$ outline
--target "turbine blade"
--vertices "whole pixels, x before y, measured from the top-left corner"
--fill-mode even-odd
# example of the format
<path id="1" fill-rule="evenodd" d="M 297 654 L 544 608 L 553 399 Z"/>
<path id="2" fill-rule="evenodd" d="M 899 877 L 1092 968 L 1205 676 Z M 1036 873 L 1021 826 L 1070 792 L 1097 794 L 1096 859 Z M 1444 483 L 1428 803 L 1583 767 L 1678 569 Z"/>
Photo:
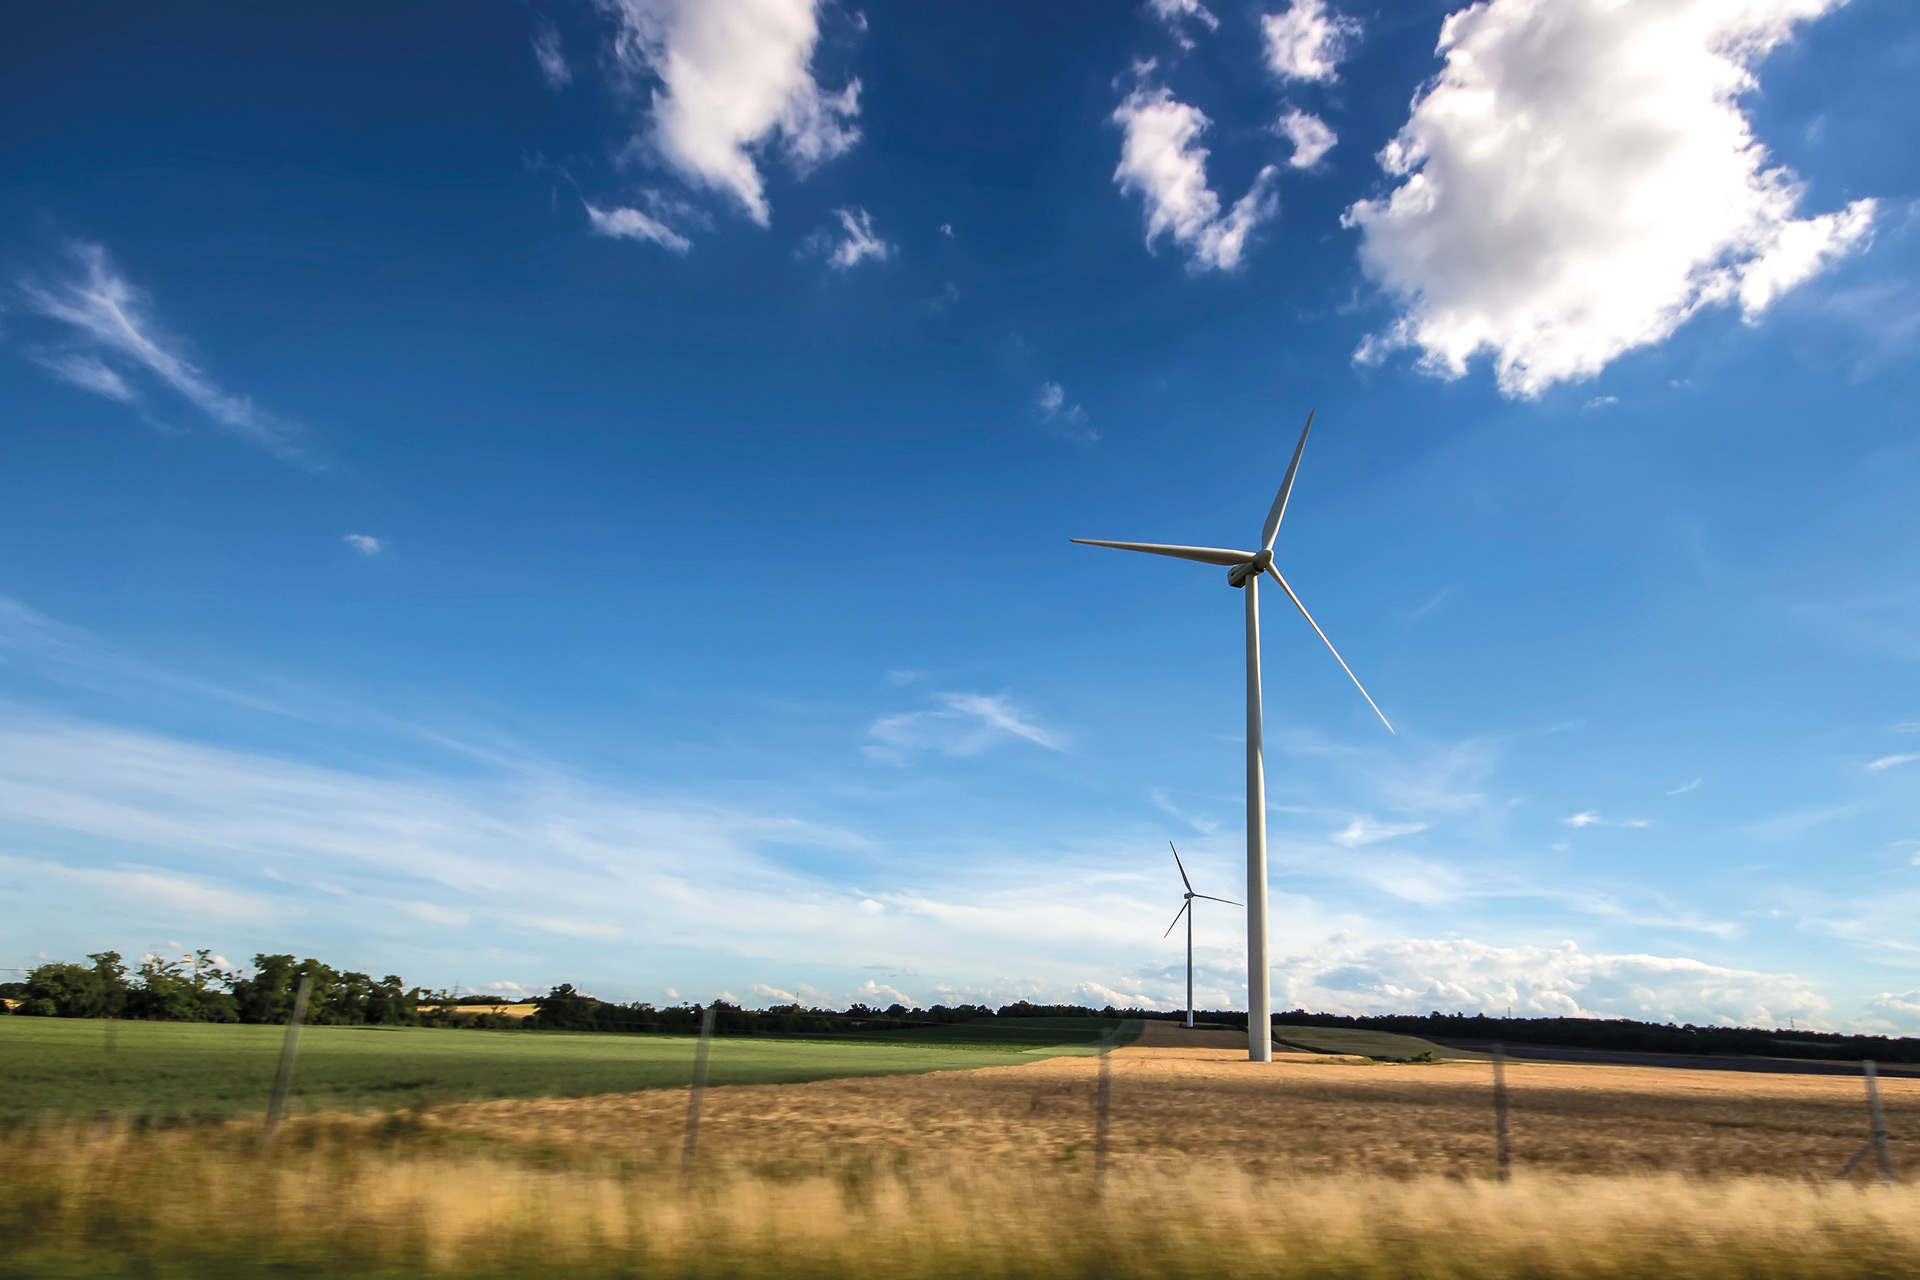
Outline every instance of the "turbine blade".
<path id="1" fill-rule="evenodd" d="M 1273 546 L 1285 512 L 1313 419 L 1314 414 L 1311 410 L 1306 424 L 1280 488 L 1263 527 L 1261 549 L 1270 550 Z"/>
<path id="2" fill-rule="evenodd" d="M 1229 905 L 1242 906 L 1242 904 L 1232 900 L 1228 900 L 1206 895 L 1195 894 L 1194 897 L 1222 903 Z"/>
<path id="3" fill-rule="evenodd" d="M 1190 909 L 1190 902 L 1183 902 L 1183 906 L 1176 915 L 1171 923 L 1163 934 L 1163 939 L 1169 935 L 1174 927 L 1178 925 L 1182 916 Z"/>
<path id="4" fill-rule="evenodd" d="M 1230 567 L 1247 563 L 1254 559 L 1254 553 L 1229 549 L 1175 545 L 1096 540 L 1074 538 L 1072 542 L 1084 545 L 1091 545 L 1160 555 L 1226 567 Z"/>
<path id="5" fill-rule="evenodd" d="M 1269 565 L 1267 571 L 1282 588 L 1325 644 L 1391 734 L 1397 732 L 1342 658 L 1278 570 Z"/>
<path id="6" fill-rule="evenodd" d="M 1176 859 L 1176 863 L 1186 888 L 1189 892 L 1193 892 L 1190 880 L 1184 870 L 1183 864 L 1179 858 L 1177 851 L 1172 842 L 1168 841 L 1170 846 Z"/>

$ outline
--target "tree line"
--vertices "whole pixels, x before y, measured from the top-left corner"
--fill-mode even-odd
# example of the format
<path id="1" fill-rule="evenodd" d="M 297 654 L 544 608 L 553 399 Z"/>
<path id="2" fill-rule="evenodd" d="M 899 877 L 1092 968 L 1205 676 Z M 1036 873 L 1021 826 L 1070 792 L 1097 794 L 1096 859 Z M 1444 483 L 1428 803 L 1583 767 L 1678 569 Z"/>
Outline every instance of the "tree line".
<path id="1" fill-rule="evenodd" d="M 226 969 L 204 948 L 176 960 L 149 955 L 131 970 L 117 951 L 90 954 L 87 963 L 49 962 L 29 970 L 24 981 L 0 983 L 0 993 L 15 1016 L 274 1024 L 288 1021 L 301 976 L 311 979 L 306 1022 L 318 1025 L 419 1025 L 479 1028 L 686 1034 L 699 1030 L 706 1007 L 692 1003 L 660 1008 L 644 1002 L 623 1004 L 600 1000 L 564 982 L 542 995 L 514 1003 L 497 996 L 466 996 L 408 986 L 398 974 L 378 978 L 286 954 L 255 954 L 250 974 Z M 1001 1017 L 1120 1016 L 1116 1010 L 1017 1002 L 996 1008 L 973 1004 L 919 1008 L 895 1003 L 881 1010 L 857 1002 L 842 1011 L 790 1004 L 757 1010 L 718 1000 L 712 1003 L 717 1035 L 870 1034 Z M 504 1012 L 513 1004 L 534 1006 L 531 1014 Z"/>

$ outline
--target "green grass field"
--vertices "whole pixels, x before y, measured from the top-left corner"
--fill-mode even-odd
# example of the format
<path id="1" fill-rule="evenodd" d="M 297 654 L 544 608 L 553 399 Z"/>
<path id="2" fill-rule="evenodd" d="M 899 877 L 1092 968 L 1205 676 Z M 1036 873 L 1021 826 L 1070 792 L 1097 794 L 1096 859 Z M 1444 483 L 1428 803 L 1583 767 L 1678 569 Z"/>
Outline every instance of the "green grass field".
<path id="1" fill-rule="evenodd" d="M 378 1027 L 310 1027 L 303 1030 L 290 1104 L 292 1112 L 402 1109 L 419 1103 L 501 1097 L 568 1096 L 685 1086 L 690 1080 L 695 1044 L 689 1037 L 522 1031 L 488 1031 Z M 265 1110 L 284 1032 L 281 1027 L 4 1017 L 0 1027 L 0 1119 L 113 1114 L 208 1120 Z M 708 1079 L 712 1085 L 774 1083 L 1015 1064 L 1043 1057 L 1094 1052 L 1098 1035 L 1113 1023 L 1094 1019 L 1009 1019 L 854 1040 L 715 1038 Z"/>
<path id="2" fill-rule="evenodd" d="M 1360 1056 L 1394 1062 L 1410 1061 L 1429 1051 L 1436 1060 L 1485 1060 L 1488 1054 L 1445 1047 L 1425 1039 L 1375 1030 L 1329 1027 L 1281 1025 L 1275 1026 L 1274 1035 L 1280 1043 L 1319 1053 Z"/>

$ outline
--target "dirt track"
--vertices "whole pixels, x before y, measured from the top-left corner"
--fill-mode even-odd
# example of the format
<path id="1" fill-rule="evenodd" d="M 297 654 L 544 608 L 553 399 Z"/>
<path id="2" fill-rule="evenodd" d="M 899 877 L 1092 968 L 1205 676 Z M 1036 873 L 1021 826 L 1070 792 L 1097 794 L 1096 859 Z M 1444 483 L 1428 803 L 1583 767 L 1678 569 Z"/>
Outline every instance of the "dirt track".
<path id="1" fill-rule="evenodd" d="M 1470 1175 L 1490 1171 L 1494 1155 L 1489 1067 L 1481 1062 L 1394 1066 L 1279 1052 L 1271 1065 L 1248 1063 L 1239 1032 L 1199 1033 L 1210 1040 L 1232 1037 L 1234 1047 L 1160 1047 L 1167 1037 L 1193 1034 L 1167 1027 L 1112 1055 L 1112 1152 L 1115 1166 L 1178 1166 L 1224 1160 L 1254 1172 Z M 1677 1171 L 1700 1175 L 1760 1173 L 1829 1178 L 1866 1138 L 1866 1118 L 1860 1081 L 1830 1077 L 1691 1072 L 1639 1067 L 1514 1063 L 1508 1065 L 1515 1167 L 1579 1173 Z M 1091 1058 L 1059 1058 L 1022 1066 L 793 1085 L 722 1087 L 708 1090 L 700 1134 L 703 1162 L 797 1169 L 857 1162 L 1011 1162 L 1073 1167 L 1090 1159 L 1097 1065 Z M 686 1107 L 685 1091 L 654 1091 L 571 1100 L 498 1101 L 445 1107 L 432 1114 L 436 1123 L 504 1138 L 622 1151 L 663 1167 L 678 1161 Z M 1888 1080 L 1882 1084 L 1897 1155 L 1920 1146 L 1920 1081 Z"/>

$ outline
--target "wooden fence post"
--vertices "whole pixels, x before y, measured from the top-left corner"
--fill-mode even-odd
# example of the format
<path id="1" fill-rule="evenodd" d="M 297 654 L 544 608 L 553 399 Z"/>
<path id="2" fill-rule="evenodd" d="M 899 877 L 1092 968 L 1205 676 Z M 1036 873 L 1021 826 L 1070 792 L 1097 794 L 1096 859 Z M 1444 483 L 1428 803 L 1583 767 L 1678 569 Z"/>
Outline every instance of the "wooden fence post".
<path id="1" fill-rule="evenodd" d="M 691 1178 L 697 1154 L 699 1121 L 703 1094 L 707 1079 L 710 1048 L 715 1019 L 715 1007 L 711 1002 L 703 1012 L 690 1092 L 688 1113 L 683 1150 L 682 1170 L 683 1178 Z"/>
<path id="2" fill-rule="evenodd" d="M 307 1010 L 310 995 L 312 978 L 311 973 L 302 973 L 287 1027 L 265 1126 L 265 1136 L 270 1141 L 283 1117 L 296 1059 L 299 1032 Z"/>

